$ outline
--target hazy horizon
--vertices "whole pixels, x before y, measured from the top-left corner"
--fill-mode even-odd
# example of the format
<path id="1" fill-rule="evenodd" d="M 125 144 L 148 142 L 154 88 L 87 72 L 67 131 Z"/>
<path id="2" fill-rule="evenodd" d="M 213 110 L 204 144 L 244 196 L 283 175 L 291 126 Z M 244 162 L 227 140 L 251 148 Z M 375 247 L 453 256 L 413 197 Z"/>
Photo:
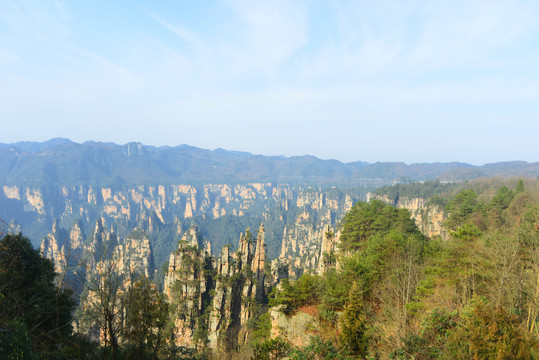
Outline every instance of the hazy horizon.
<path id="1" fill-rule="evenodd" d="M 61 136 L 79 143 L 90 140 L 124 144 L 133 141 L 156 146 L 184 144 L 207 149 L 222 149 L 268 155 L 307 156 L 345 161 L 424 163 L 457 161 L 476 165 L 504 161 L 538 161 L 539 104 L 539 3 L 531 1 L 499 1 L 479 2 L 457 1 L 372 2 L 322 1 L 241 1 L 231 0 L 200 2 L 95 1 L 90 3 L 58 0 L 7 0 L 0 3 L 0 142 L 42 141 Z"/>
<path id="2" fill-rule="evenodd" d="M 381 163 L 405 163 L 406 165 L 421 164 L 446 163 L 461 163 L 476 166 L 480 166 L 487 165 L 491 163 L 514 162 L 520 162 L 535 163 L 539 161 L 529 161 L 518 159 L 503 161 L 498 161 L 486 163 L 472 163 L 456 160 L 448 161 L 418 162 L 386 161 L 375 161 L 371 162 L 360 159 L 345 161 L 334 158 L 325 158 L 316 156 L 312 154 L 294 154 L 290 155 L 276 154 L 270 154 L 254 153 L 239 149 L 214 148 L 212 149 L 199 147 L 188 144 L 172 144 L 159 145 L 147 144 L 137 141 L 132 141 L 124 143 L 118 143 L 111 141 L 89 140 L 81 142 L 73 141 L 72 139 L 60 137 L 56 137 L 43 141 L 23 140 L 7 143 L 0 142 L 0 144 L 9 145 L 13 145 L 19 143 L 44 143 L 55 140 L 66 140 L 78 144 L 82 144 L 87 142 L 92 143 L 114 144 L 120 146 L 124 146 L 130 143 L 141 143 L 142 145 L 157 148 L 172 148 L 185 146 L 188 147 L 193 147 L 199 149 L 212 151 L 223 150 L 233 152 L 247 153 L 253 156 L 278 157 L 282 157 L 289 158 L 293 157 L 314 156 L 320 160 L 329 161 L 333 161 L 335 160 L 345 164 L 347 163 L 362 162 L 370 164 Z"/>

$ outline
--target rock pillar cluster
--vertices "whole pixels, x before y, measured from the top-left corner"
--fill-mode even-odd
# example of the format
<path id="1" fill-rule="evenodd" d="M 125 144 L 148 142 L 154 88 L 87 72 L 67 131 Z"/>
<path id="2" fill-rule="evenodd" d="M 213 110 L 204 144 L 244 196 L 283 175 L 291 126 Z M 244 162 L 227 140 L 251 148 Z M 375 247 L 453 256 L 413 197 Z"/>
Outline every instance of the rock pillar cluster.
<path id="1" fill-rule="evenodd" d="M 206 345 L 213 349 L 220 348 L 233 351 L 246 344 L 249 338 L 248 321 L 255 317 L 266 297 L 264 268 L 265 260 L 265 229 L 261 226 L 255 239 L 249 229 L 239 239 L 237 250 L 233 252 L 230 245 L 223 248 L 220 257 L 216 259 L 207 251 L 200 248 L 201 242 L 188 241 L 191 229 L 180 243 L 175 253 L 171 254 L 165 282 L 165 290 L 173 307 L 177 313 L 175 327 L 175 337 L 178 345 L 193 347 Z"/>

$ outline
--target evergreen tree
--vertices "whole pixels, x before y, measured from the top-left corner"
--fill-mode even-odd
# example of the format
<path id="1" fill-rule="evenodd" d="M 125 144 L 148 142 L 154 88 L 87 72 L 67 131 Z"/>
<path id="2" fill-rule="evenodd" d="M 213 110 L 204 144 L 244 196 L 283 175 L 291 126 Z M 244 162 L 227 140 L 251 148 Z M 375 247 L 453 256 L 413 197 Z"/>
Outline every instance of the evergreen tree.
<path id="1" fill-rule="evenodd" d="M 517 193 L 517 194 L 525 192 L 524 184 L 522 179 L 519 179 L 518 183 L 517 184 L 515 189 L 515 193 Z"/>
<path id="2" fill-rule="evenodd" d="M 167 321 L 168 307 L 163 295 L 151 281 L 147 277 L 142 277 L 134 283 L 127 296 L 125 333 L 128 341 L 132 347 L 131 355 L 135 356 L 139 359 L 157 359 L 158 351 L 164 342 L 163 335 L 164 328 Z"/>
<path id="3" fill-rule="evenodd" d="M 71 321 L 71 314 L 74 304 L 71 298 L 71 290 L 60 290 L 54 283 L 55 276 L 54 267 L 51 261 L 42 257 L 39 252 L 32 247 L 30 240 L 20 234 L 16 235 L 8 234 L 0 242 L 0 350 L 3 358 L 21 358 L 18 356 L 32 358 L 33 354 L 38 354 L 45 358 L 54 358 L 61 357 L 61 352 L 72 332 Z"/>
<path id="4" fill-rule="evenodd" d="M 367 354 L 368 340 L 369 342 L 368 334 L 367 315 L 365 307 L 365 301 L 363 291 L 356 281 L 354 283 L 350 291 L 348 301 L 340 320 L 341 340 L 346 346 L 350 348 L 352 352 L 363 357 Z"/>

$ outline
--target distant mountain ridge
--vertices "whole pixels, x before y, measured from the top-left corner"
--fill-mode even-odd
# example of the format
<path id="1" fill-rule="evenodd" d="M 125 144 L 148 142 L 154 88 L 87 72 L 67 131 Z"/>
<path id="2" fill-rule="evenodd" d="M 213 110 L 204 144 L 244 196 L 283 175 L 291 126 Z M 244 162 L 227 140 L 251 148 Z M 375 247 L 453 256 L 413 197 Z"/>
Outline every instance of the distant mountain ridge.
<path id="1" fill-rule="evenodd" d="M 520 161 L 494 163 L 478 166 L 458 162 L 407 164 L 400 162 L 379 162 L 375 163 L 357 162 L 343 163 L 337 160 L 323 160 L 310 155 L 288 157 L 255 155 L 245 152 L 220 149 L 208 150 L 187 145 L 154 147 L 133 142 L 123 145 L 99 142 L 76 143 L 64 138 L 55 138 L 44 142 L 20 142 L 9 144 L 0 144 L 0 183 L 33 185 L 56 184 L 68 185 L 79 184 L 92 184 L 99 185 L 197 183 L 237 183 L 257 181 L 270 181 L 278 183 L 350 184 L 371 183 L 387 184 L 396 180 L 413 181 L 436 179 L 451 181 L 466 180 L 484 176 L 539 176 L 539 162 L 531 163 Z"/>

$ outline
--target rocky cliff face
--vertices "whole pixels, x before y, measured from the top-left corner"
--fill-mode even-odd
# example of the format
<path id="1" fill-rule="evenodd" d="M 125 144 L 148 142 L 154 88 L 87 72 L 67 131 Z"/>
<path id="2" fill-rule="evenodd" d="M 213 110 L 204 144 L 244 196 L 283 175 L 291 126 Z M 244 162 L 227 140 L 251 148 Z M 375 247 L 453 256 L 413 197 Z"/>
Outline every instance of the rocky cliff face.
<path id="1" fill-rule="evenodd" d="M 137 274 L 148 278 L 152 276 L 154 272 L 154 265 L 149 236 L 141 229 L 136 228 L 129 233 L 121 244 L 117 248 L 119 264 L 118 265 L 119 271 L 126 274 Z"/>
<path id="2" fill-rule="evenodd" d="M 175 320 L 174 334 L 177 345 L 192 347 L 204 344 L 204 330 L 207 326 L 207 316 L 205 316 L 211 298 L 210 293 L 213 287 L 212 271 L 213 267 L 213 260 L 210 253 L 201 249 L 199 245 L 202 241 L 196 227 L 191 227 L 184 235 L 180 241 L 176 250 L 171 254 L 164 283 L 164 290 L 172 307 Z"/>
<path id="3" fill-rule="evenodd" d="M 418 198 L 398 197 L 395 201 L 391 200 L 386 196 L 376 196 L 371 194 L 367 194 L 367 202 L 374 198 L 390 204 L 398 208 L 405 208 L 409 210 L 412 217 L 423 234 L 430 237 L 436 236 L 440 236 L 444 239 L 448 238 L 448 233 L 446 229 L 444 229 L 443 224 L 447 217 L 447 215 L 443 209 L 436 205 L 430 204 L 423 198 Z"/>
<path id="4" fill-rule="evenodd" d="M 237 250 L 233 253 L 228 245 L 223 249 L 220 257 L 216 259 L 206 250 L 200 249 L 201 240 L 195 228 L 191 228 L 179 243 L 178 248 L 170 257 L 164 288 L 175 313 L 175 340 L 178 345 L 192 347 L 207 345 L 213 349 L 221 348 L 232 352 L 247 343 L 249 336 L 247 322 L 257 314 L 257 304 L 261 304 L 266 296 L 264 267 L 265 261 L 265 232 L 263 224 L 258 231 L 256 242 L 249 230 L 240 236 Z"/>
<path id="5" fill-rule="evenodd" d="M 150 232 L 159 232 L 164 223 L 171 225 L 173 235 L 182 235 L 175 250 L 170 254 L 164 281 L 164 291 L 173 310 L 175 342 L 179 345 L 195 348 L 205 346 L 230 352 L 236 351 L 248 343 L 250 335 L 250 323 L 265 309 L 269 287 L 276 286 L 282 277 L 298 278 L 304 272 L 321 274 L 336 265 L 339 236 L 339 223 L 356 199 L 352 193 L 308 188 L 275 187 L 270 184 L 250 184 L 246 185 L 212 185 L 197 187 L 189 185 L 142 187 L 120 190 L 90 188 L 78 193 L 85 205 L 76 205 L 89 220 L 95 213 L 99 216 L 89 236 L 84 235 L 84 220 L 75 220 L 67 230 L 61 227 L 62 219 L 53 220 L 52 231 L 43 239 L 41 247 L 43 254 L 54 260 L 58 271 L 64 271 L 71 256 L 85 258 L 85 254 L 97 255 L 88 272 L 98 274 L 106 269 L 111 260 L 122 279 L 122 291 L 129 289 L 134 274 L 151 276 L 155 270 Z M 277 221 L 283 225 L 282 233 L 274 232 L 280 244 L 279 256 L 271 261 L 267 258 L 266 243 L 266 229 L 263 225 L 253 234 L 248 230 L 240 236 L 237 247 L 225 246 L 218 257 L 212 254 L 210 239 L 204 239 L 196 225 L 186 226 L 185 218 L 192 219 L 202 213 L 202 218 L 218 218 L 232 212 L 236 218 L 247 217 L 254 211 L 260 211 L 262 219 Z M 428 206 L 424 199 L 401 198 L 392 205 L 409 210 L 423 232 L 428 235 L 443 235 L 443 211 L 434 206 Z M 298 345 L 308 338 L 309 329 L 315 318 L 307 309 L 294 318 L 285 318 L 275 311 L 271 312 L 273 335 L 282 334 Z M 27 190 L 10 188 L 7 194 L 17 201 L 24 201 Z M 96 294 L 89 290 L 80 306 L 93 306 Z M 62 194 L 70 194 L 70 189 L 63 189 Z M 68 208 L 72 209 L 75 202 L 70 200 Z M 95 338 L 101 336 L 93 329 Z M 45 210 L 47 202 L 45 196 L 43 202 Z"/>
<path id="6" fill-rule="evenodd" d="M 97 214 L 108 222 L 119 224 L 140 223 L 150 227 L 148 215 L 153 213 L 160 222 L 172 222 L 178 218 L 187 219 L 197 215 L 211 216 L 217 218 L 230 213 L 240 216 L 252 207 L 257 200 L 278 199 L 281 193 L 276 186 L 269 183 L 254 183 L 245 185 L 212 184 L 196 186 L 192 185 L 168 185 L 107 188 L 99 188 L 87 185 L 73 186 L 50 187 L 45 191 L 40 188 L 21 186 L 3 186 L 0 198 L 0 203 L 12 200 L 10 206 L 20 207 L 23 211 L 59 220 L 62 226 L 70 225 L 73 219 L 79 219 L 86 224 L 95 220 Z"/>
<path id="7" fill-rule="evenodd" d="M 305 272 L 322 273 L 334 264 L 339 232 L 335 230 L 344 215 L 361 196 L 359 191 L 323 190 L 319 188 L 279 186 L 261 183 L 244 185 L 209 185 L 199 186 L 185 185 L 124 188 L 120 189 L 85 187 L 64 187 L 59 190 L 63 200 L 54 202 L 54 209 L 48 207 L 52 190 L 42 192 L 45 215 L 41 214 L 41 218 L 55 214 L 60 216 L 52 224 L 52 231 L 43 240 L 41 246 L 43 254 L 54 260 L 58 271 L 64 271 L 70 257 L 82 259 L 87 267 L 87 276 L 100 277 L 113 266 L 122 282 L 119 292 L 127 291 L 136 275 L 152 276 L 161 265 L 154 262 L 154 247 L 162 245 L 154 239 L 178 242 L 176 248 L 169 254 L 163 288 L 174 311 L 174 338 L 178 345 L 192 347 L 208 346 L 213 349 L 225 349 L 232 353 L 248 343 L 252 326 L 249 326 L 267 305 L 267 291 L 283 277 L 296 278 Z M 212 254 L 211 238 L 204 238 L 196 225 L 205 225 L 224 216 L 235 219 L 245 219 L 247 224 L 266 221 L 272 225 L 269 229 L 263 226 L 253 233 L 247 231 L 241 235 L 235 249 L 231 246 L 217 247 L 219 254 Z M 79 289 L 82 293 L 81 308 L 96 306 L 97 293 L 90 289 Z M 274 246 L 279 248 L 277 260 L 268 259 L 268 233 Z M 10 199 L 20 204 L 25 202 L 26 189 L 18 188 L 19 199 Z M 103 337 L 95 328 L 82 329 L 97 340 Z M 15 197 L 16 191 L 10 187 L 8 194 Z M 87 236 L 84 228 L 92 228 Z"/>
<path id="8" fill-rule="evenodd" d="M 42 239 L 40 246 L 40 250 L 44 257 L 51 259 L 55 266 L 55 270 L 59 275 L 64 275 L 68 268 L 77 266 L 81 253 L 82 246 L 85 236 L 80 222 L 74 222 L 71 228 L 67 230 L 61 228 L 58 220 L 53 222 L 52 231 Z"/>
<path id="9" fill-rule="evenodd" d="M 81 296 L 77 311 L 75 328 L 97 341 L 110 341 L 105 330 L 112 327 L 122 328 L 124 319 L 124 299 L 134 282 L 141 277 L 147 277 L 153 274 L 152 252 L 148 235 L 143 231 L 136 228 L 123 238 L 105 226 L 102 219 L 98 219 L 89 237 L 84 242 L 79 242 L 81 234 L 79 224 L 75 223 L 70 232 L 72 244 L 80 244 L 69 248 L 72 256 L 77 259 L 77 263 L 65 270 L 65 276 L 68 282 L 72 276 L 74 279 L 76 294 Z M 45 255 L 55 255 L 48 250 L 51 243 L 44 240 L 41 245 Z M 103 321 L 111 321 L 104 326 Z"/>
<path id="10" fill-rule="evenodd" d="M 284 230 L 280 253 L 277 259 L 272 262 L 273 281 L 283 276 L 295 279 L 305 272 L 321 273 L 334 263 L 335 252 L 340 232 L 335 230 L 344 216 L 351 208 L 355 202 L 349 194 L 319 193 L 313 191 L 304 193 L 298 200 L 298 204 L 302 206 L 301 211 L 293 223 L 287 226 Z"/>
<path id="11" fill-rule="evenodd" d="M 166 260 L 176 241 L 191 224 L 197 225 L 218 252 L 224 244 L 231 241 L 242 228 L 265 222 L 268 232 L 265 241 L 268 245 L 267 256 L 274 258 L 278 255 L 282 262 L 291 265 L 292 273 L 317 269 L 321 255 L 320 244 L 324 236 L 324 225 L 335 227 L 354 202 L 362 198 L 362 189 L 337 190 L 285 185 L 279 186 L 269 183 L 246 184 L 170 185 L 105 188 L 89 186 L 66 186 L 43 189 L 20 186 L 4 186 L 0 192 L 0 209 L 3 205 L 14 210 L 9 213 L 16 216 L 25 234 L 34 239 L 44 239 L 41 250 L 59 263 L 65 260 L 70 250 L 80 247 L 85 238 L 84 229 L 92 228 L 97 219 L 120 238 L 125 239 L 133 229 L 137 228 L 147 233 L 156 259 L 147 260 L 158 268 Z M 215 224 L 227 224 L 228 232 L 221 232 L 221 238 L 207 235 L 212 231 L 214 236 L 220 225 Z M 238 229 L 229 229 L 232 222 Z M 220 223 L 221 217 L 227 217 Z"/>
<path id="12" fill-rule="evenodd" d="M 299 309 L 297 313 L 291 316 L 287 316 L 275 308 L 272 308 L 270 312 L 271 324 L 271 338 L 281 337 L 287 339 L 292 345 L 300 347 L 307 346 L 311 337 L 318 335 L 312 330 L 320 328 L 316 315 L 317 309 L 313 306 Z"/>

